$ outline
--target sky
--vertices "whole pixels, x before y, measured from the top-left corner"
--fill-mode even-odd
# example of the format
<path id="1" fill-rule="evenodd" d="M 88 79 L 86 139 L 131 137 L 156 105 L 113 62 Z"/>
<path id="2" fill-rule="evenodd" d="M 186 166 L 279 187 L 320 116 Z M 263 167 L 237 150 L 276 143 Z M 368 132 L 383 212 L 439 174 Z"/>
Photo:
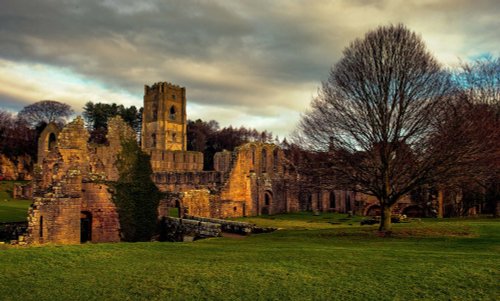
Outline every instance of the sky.
<path id="1" fill-rule="evenodd" d="M 428 48 L 443 65 L 451 68 L 486 55 L 497 57 L 500 53 L 500 2 L 496 0 L 486 1 L 438 0 L 357 0 L 331 1 L 299 0 L 291 1 L 251 0 L 198 1 L 76 0 L 0 0 L 0 108 L 14 112 L 36 101 L 50 99 L 70 104 L 78 115 L 87 101 L 142 106 L 144 86 L 164 81 L 187 87 L 188 119 L 216 120 L 223 126 L 244 126 L 270 131 L 283 138 L 291 133 L 333 65 L 341 58 L 343 50 L 350 42 L 381 25 L 403 23 L 410 29 L 420 34 Z"/>

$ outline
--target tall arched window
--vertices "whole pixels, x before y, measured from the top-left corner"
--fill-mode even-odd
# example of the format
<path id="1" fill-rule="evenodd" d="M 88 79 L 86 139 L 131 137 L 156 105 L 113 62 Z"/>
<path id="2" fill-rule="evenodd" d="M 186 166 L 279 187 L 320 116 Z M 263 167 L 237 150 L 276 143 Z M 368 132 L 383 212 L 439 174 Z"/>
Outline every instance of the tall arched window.
<path id="1" fill-rule="evenodd" d="M 56 137 L 55 133 L 50 133 L 48 141 L 48 150 L 50 150 L 54 149 L 54 148 L 56 144 Z"/>
<path id="2" fill-rule="evenodd" d="M 331 209 L 336 208 L 336 200 L 335 193 L 336 192 L 332 191 L 330 193 L 330 198 L 329 200 L 330 206 L 329 206 Z"/>
<path id="3" fill-rule="evenodd" d="M 266 172 L 267 170 L 267 152 L 265 148 L 262 149 L 261 158 L 261 168 L 262 172 Z"/>
<path id="4" fill-rule="evenodd" d="M 346 199 L 346 211 L 351 211 L 351 203 L 350 196 L 351 195 L 347 194 Z"/>
<path id="5" fill-rule="evenodd" d="M 169 117 L 171 120 L 175 120 L 176 118 L 176 109 L 174 105 L 173 104 L 170 108 L 169 113 Z"/>

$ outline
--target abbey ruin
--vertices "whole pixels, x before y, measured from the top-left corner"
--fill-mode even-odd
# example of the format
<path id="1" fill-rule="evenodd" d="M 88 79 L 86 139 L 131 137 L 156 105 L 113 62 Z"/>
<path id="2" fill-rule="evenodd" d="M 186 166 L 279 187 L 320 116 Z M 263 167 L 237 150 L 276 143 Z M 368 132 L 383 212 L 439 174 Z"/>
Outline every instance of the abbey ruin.
<path id="1" fill-rule="evenodd" d="M 255 142 L 244 144 L 232 151 L 218 152 L 214 158 L 214 170 L 203 170 L 203 153 L 187 151 L 186 123 L 186 88 L 161 81 L 151 86 L 144 86 L 144 110 L 142 122 L 141 149 L 150 156 L 154 182 L 161 191 L 167 193 L 158 208 L 159 218 L 168 216 L 170 209 L 177 208 L 180 216 L 185 215 L 212 218 L 227 218 L 247 216 L 268 215 L 305 210 L 320 212 L 351 212 L 362 215 L 377 215 L 376 199 L 354 192 L 341 190 L 311 190 L 301 186 L 297 170 L 290 164 L 281 148 L 273 144 Z M 118 173 L 116 165 L 117 156 L 121 151 L 123 139 L 136 139 L 136 133 L 119 117 L 112 118 L 108 123 L 107 144 L 103 145 L 89 143 L 89 135 L 82 118 L 78 117 L 61 129 L 50 123 L 44 130 L 39 139 L 38 159 L 33 178 L 33 204 L 29 211 L 27 241 L 31 243 L 45 243 L 116 242 L 120 241 L 120 225 L 116 207 L 112 200 L 113 190 L 105 183 L 118 180 Z M 395 212 L 412 213 L 422 210 L 405 197 L 395 208 Z"/>

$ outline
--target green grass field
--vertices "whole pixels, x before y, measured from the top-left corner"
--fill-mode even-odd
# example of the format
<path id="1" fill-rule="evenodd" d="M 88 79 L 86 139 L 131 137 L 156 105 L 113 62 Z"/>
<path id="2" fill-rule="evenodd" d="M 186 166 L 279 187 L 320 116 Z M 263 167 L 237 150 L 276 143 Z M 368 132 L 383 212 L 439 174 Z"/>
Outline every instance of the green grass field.
<path id="1" fill-rule="evenodd" d="M 26 183 L 21 181 L 0 181 L 0 222 L 9 222 L 26 221 L 28 208 L 32 202 L 29 200 L 16 200 L 12 198 L 12 190 L 15 183 Z"/>
<path id="2" fill-rule="evenodd" d="M 500 295 L 500 221 L 495 219 L 441 220 L 429 220 L 395 225 L 394 237 L 388 238 L 377 237 L 376 226 L 363 226 L 340 215 L 313 216 L 307 213 L 245 219 L 264 226 L 276 226 L 283 229 L 272 233 L 255 235 L 241 239 L 228 237 L 202 240 L 191 243 L 137 243 L 91 244 L 67 246 L 52 245 L 31 247 L 16 247 L 0 246 L 0 300 L 418 300 L 497 300 Z"/>

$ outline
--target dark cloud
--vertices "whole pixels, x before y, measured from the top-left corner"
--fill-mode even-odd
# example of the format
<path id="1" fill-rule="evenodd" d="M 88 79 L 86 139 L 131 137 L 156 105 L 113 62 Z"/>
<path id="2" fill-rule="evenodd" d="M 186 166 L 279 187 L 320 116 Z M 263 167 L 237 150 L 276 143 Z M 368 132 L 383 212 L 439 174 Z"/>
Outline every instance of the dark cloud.
<path id="1" fill-rule="evenodd" d="M 382 24 L 402 22 L 421 34 L 438 58 L 451 61 L 460 56 L 465 59 L 484 52 L 498 55 L 499 44 L 500 12 L 496 1 L 467 1 L 463 0 L 433 1 L 371 1 L 367 0 L 345 1 L 155 1 L 98 1 L 56 0 L 38 1 L 3 0 L 0 12 L 0 59 L 11 62 L 29 64 L 38 63 L 67 69 L 79 75 L 99 82 L 109 90 L 125 91 L 138 97 L 136 104 L 140 105 L 140 94 L 142 85 L 164 80 L 187 86 L 191 103 L 203 106 L 219 106 L 254 117 L 279 115 L 285 107 L 296 112 L 305 106 L 321 81 L 326 78 L 330 67 L 340 56 L 342 50 L 348 43 L 368 30 Z"/>

